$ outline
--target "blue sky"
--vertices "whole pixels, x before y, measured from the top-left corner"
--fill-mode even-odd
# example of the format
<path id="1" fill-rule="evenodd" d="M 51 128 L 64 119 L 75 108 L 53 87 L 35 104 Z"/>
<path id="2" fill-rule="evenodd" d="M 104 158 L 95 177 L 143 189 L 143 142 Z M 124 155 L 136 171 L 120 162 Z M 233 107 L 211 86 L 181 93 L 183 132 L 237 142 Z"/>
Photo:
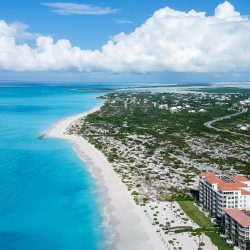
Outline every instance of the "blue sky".
<path id="1" fill-rule="evenodd" d="M 109 7 L 120 10 L 115 14 L 95 16 L 91 15 L 68 15 L 70 16 L 57 15 L 49 10 L 52 10 L 40 3 L 51 3 L 58 2 L 54 0 L 27 0 L 23 1 L 17 0 L 9 0 L 7 1 L 0 1 L 0 18 L 10 22 L 18 21 L 28 24 L 31 32 L 52 35 L 57 39 L 64 38 L 70 39 L 73 44 L 86 49 L 98 49 L 112 36 L 121 32 L 131 32 L 142 23 L 158 9 L 168 6 L 176 10 L 187 11 L 194 9 L 198 11 L 205 11 L 211 16 L 214 12 L 215 7 L 224 1 L 212 0 L 152 0 L 109 0 L 99 1 L 95 0 L 81 1 L 58 1 L 59 2 L 67 2 L 87 4 L 103 7 Z M 250 15 L 250 3 L 245 0 L 230 1 L 241 14 L 246 15 Z M 119 24 L 116 20 L 125 20 L 133 23 Z"/>
<path id="2" fill-rule="evenodd" d="M 172 9 L 185 12 L 193 9 L 196 11 L 204 11 L 209 15 L 213 15 L 217 5 L 223 3 L 223 1 L 213 0 L 206 1 L 202 0 L 123 0 L 107 0 L 99 1 L 95 0 L 83 1 L 28 0 L 24 1 L 16 0 L 0 1 L 0 19 L 9 24 L 15 22 L 19 22 L 29 25 L 28 32 L 34 34 L 39 34 L 51 36 L 56 40 L 65 38 L 71 42 L 72 46 L 77 46 L 84 50 L 88 49 L 92 50 L 101 48 L 113 36 L 122 32 L 128 34 L 144 23 L 156 11 L 161 8 L 168 6 Z M 127 80 L 132 81 L 133 77 L 138 80 L 147 81 L 162 81 L 168 76 L 173 80 L 189 80 L 202 78 L 203 74 L 199 73 L 189 72 L 184 73 L 167 70 L 158 74 L 157 72 L 136 72 L 136 74 L 127 73 L 117 74 L 117 72 L 99 73 L 94 72 L 90 73 L 82 73 L 70 72 L 66 70 L 67 72 L 62 71 L 66 78 L 76 80 L 84 77 L 89 81 L 99 80 L 98 74 L 102 78 L 106 76 L 107 79 L 120 81 Z M 109 8 L 111 14 L 95 15 L 82 15 L 76 14 L 68 15 L 64 15 L 53 12 L 54 8 L 49 5 L 58 2 L 89 5 L 100 8 L 105 9 Z M 3 79 L 14 79 L 18 78 L 23 79 L 50 79 L 55 80 L 58 74 L 46 71 L 38 73 L 34 72 L 10 72 L 5 70 L 1 70 L 0 75 Z M 215 72 L 206 74 L 207 79 L 218 79 L 223 78 L 226 80 L 231 77 L 241 80 L 247 80 L 250 72 L 244 72 L 239 75 L 234 72 Z M 242 16 L 248 16 L 250 13 L 250 4 L 245 0 L 231 0 L 229 1 Z M 35 41 L 28 39 L 27 43 L 34 47 Z M 58 77 L 59 82 L 61 77 Z"/>

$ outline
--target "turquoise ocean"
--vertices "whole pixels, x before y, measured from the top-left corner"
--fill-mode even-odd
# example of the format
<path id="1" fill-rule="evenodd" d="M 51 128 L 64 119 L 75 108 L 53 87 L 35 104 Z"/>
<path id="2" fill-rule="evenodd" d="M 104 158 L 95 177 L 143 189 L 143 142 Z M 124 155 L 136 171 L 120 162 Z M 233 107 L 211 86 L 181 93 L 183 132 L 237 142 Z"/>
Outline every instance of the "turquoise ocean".
<path id="1" fill-rule="evenodd" d="M 110 248 L 108 243 L 110 239 L 107 235 L 102 214 L 103 204 L 99 201 L 105 199 L 103 191 L 99 189 L 93 176 L 88 172 L 88 168 L 77 156 L 68 142 L 56 139 L 39 139 L 39 136 L 58 120 L 89 110 L 103 103 L 102 99 L 96 98 L 108 92 L 104 88 L 115 87 L 126 87 L 139 86 L 139 84 L 99 84 L 86 86 L 68 85 L 35 84 L 19 83 L 2 83 L 0 85 L 0 250 L 105 250 Z M 152 89 L 156 91 L 172 91 L 169 85 L 162 89 Z M 246 84 L 240 87 L 249 87 L 249 83 Z"/>
<path id="2" fill-rule="evenodd" d="M 56 86 L 17 84 L 0 86 L 0 250 L 95 250 L 104 249 L 105 237 L 101 207 L 97 199 L 100 193 L 94 179 L 88 171 L 86 166 L 77 156 L 68 142 L 56 139 L 38 139 L 40 135 L 54 123 L 62 118 L 83 112 L 103 103 L 102 99 L 96 99 L 104 92 L 98 91 L 92 91 L 87 89 L 82 91 L 77 90 L 77 86 Z M 97 86 L 90 86 L 94 89 Z"/>

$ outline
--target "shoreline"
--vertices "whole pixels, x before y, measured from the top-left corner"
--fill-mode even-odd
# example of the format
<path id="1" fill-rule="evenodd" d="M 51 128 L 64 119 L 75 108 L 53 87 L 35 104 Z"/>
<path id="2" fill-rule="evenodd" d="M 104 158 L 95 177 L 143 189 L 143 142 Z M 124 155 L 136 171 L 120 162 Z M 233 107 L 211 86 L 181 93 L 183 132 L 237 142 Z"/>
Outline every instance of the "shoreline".
<path id="1" fill-rule="evenodd" d="M 142 208 L 135 204 L 132 196 L 128 191 L 125 185 L 120 179 L 113 169 L 113 168 L 104 155 L 85 139 L 78 135 L 69 135 L 64 133 L 68 127 L 79 119 L 83 118 L 89 114 L 99 110 L 101 106 L 99 106 L 90 110 L 90 111 L 66 118 L 51 126 L 44 134 L 44 138 L 55 138 L 67 140 L 72 144 L 74 150 L 78 156 L 86 165 L 88 169 L 94 177 L 101 192 L 101 197 L 98 197 L 98 201 L 104 199 L 106 202 L 101 202 L 104 220 L 107 230 L 111 230 L 114 231 L 115 239 L 111 246 L 109 244 L 109 250 L 113 249 L 118 250 L 126 250 L 130 249 L 137 250 L 164 250 L 166 247 L 157 234 L 152 225 L 145 215 Z M 110 231 L 106 233 L 111 237 L 113 236 Z"/>

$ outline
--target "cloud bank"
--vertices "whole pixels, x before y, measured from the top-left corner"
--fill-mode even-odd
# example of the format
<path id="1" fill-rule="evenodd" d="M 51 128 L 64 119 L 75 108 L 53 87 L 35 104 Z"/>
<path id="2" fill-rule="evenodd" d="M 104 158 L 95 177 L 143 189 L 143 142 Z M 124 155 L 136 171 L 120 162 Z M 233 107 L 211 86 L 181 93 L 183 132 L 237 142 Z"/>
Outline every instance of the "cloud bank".
<path id="1" fill-rule="evenodd" d="M 170 71 L 173 72 L 250 72 L 250 20 L 246 17 L 240 15 L 228 1 L 227 1 L 217 7 L 213 16 L 208 16 L 203 12 L 197 12 L 193 10 L 186 12 L 177 11 L 166 7 L 157 11 L 142 25 L 129 34 L 122 33 L 117 35 L 110 40 L 99 50 L 84 50 L 78 47 L 72 46 L 69 40 L 64 39 L 56 41 L 50 36 L 38 36 L 36 39 L 36 46 L 32 47 L 21 40 L 26 36 L 33 36 L 26 31 L 26 27 L 20 24 L 8 24 L 4 21 L 0 21 L 0 70 L 5 71 L 69 71 L 92 72 L 106 72 L 123 73 L 125 72 L 146 73 Z"/>
<path id="2" fill-rule="evenodd" d="M 99 7 L 91 5 L 83 4 L 72 3 L 60 2 L 56 2 L 54 3 L 42 3 L 42 5 L 52 8 L 52 10 L 51 11 L 57 14 L 62 15 L 105 15 L 117 13 L 118 11 L 117 9 L 113 9 L 109 7 Z"/>

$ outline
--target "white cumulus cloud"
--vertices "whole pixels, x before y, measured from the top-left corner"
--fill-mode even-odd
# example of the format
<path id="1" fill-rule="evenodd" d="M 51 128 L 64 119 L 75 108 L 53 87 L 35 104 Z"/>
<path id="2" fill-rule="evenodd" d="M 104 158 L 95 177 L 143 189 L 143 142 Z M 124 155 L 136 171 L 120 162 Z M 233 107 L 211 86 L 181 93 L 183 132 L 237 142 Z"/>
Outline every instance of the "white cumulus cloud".
<path id="1" fill-rule="evenodd" d="M 54 41 L 53 37 L 45 36 L 40 36 L 36 38 L 36 46 L 32 47 L 24 42 L 20 42 L 19 38 L 30 34 L 26 31 L 25 26 L 13 24 L 8 24 L 4 21 L 0 21 L 0 70 L 17 71 L 69 71 L 92 72 L 103 72 L 108 71 L 117 73 L 122 72 L 132 72 L 141 73 L 170 71 L 179 72 L 250 72 L 250 20 L 246 17 L 240 15 L 228 1 L 227 1 L 216 7 L 214 16 L 207 16 L 205 12 L 197 12 L 194 10 L 187 12 L 176 11 L 167 7 L 157 11 L 142 25 L 129 34 L 122 33 L 117 35 L 110 40 L 99 50 L 86 50 L 72 46 L 69 40 L 62 40 Z"/>

